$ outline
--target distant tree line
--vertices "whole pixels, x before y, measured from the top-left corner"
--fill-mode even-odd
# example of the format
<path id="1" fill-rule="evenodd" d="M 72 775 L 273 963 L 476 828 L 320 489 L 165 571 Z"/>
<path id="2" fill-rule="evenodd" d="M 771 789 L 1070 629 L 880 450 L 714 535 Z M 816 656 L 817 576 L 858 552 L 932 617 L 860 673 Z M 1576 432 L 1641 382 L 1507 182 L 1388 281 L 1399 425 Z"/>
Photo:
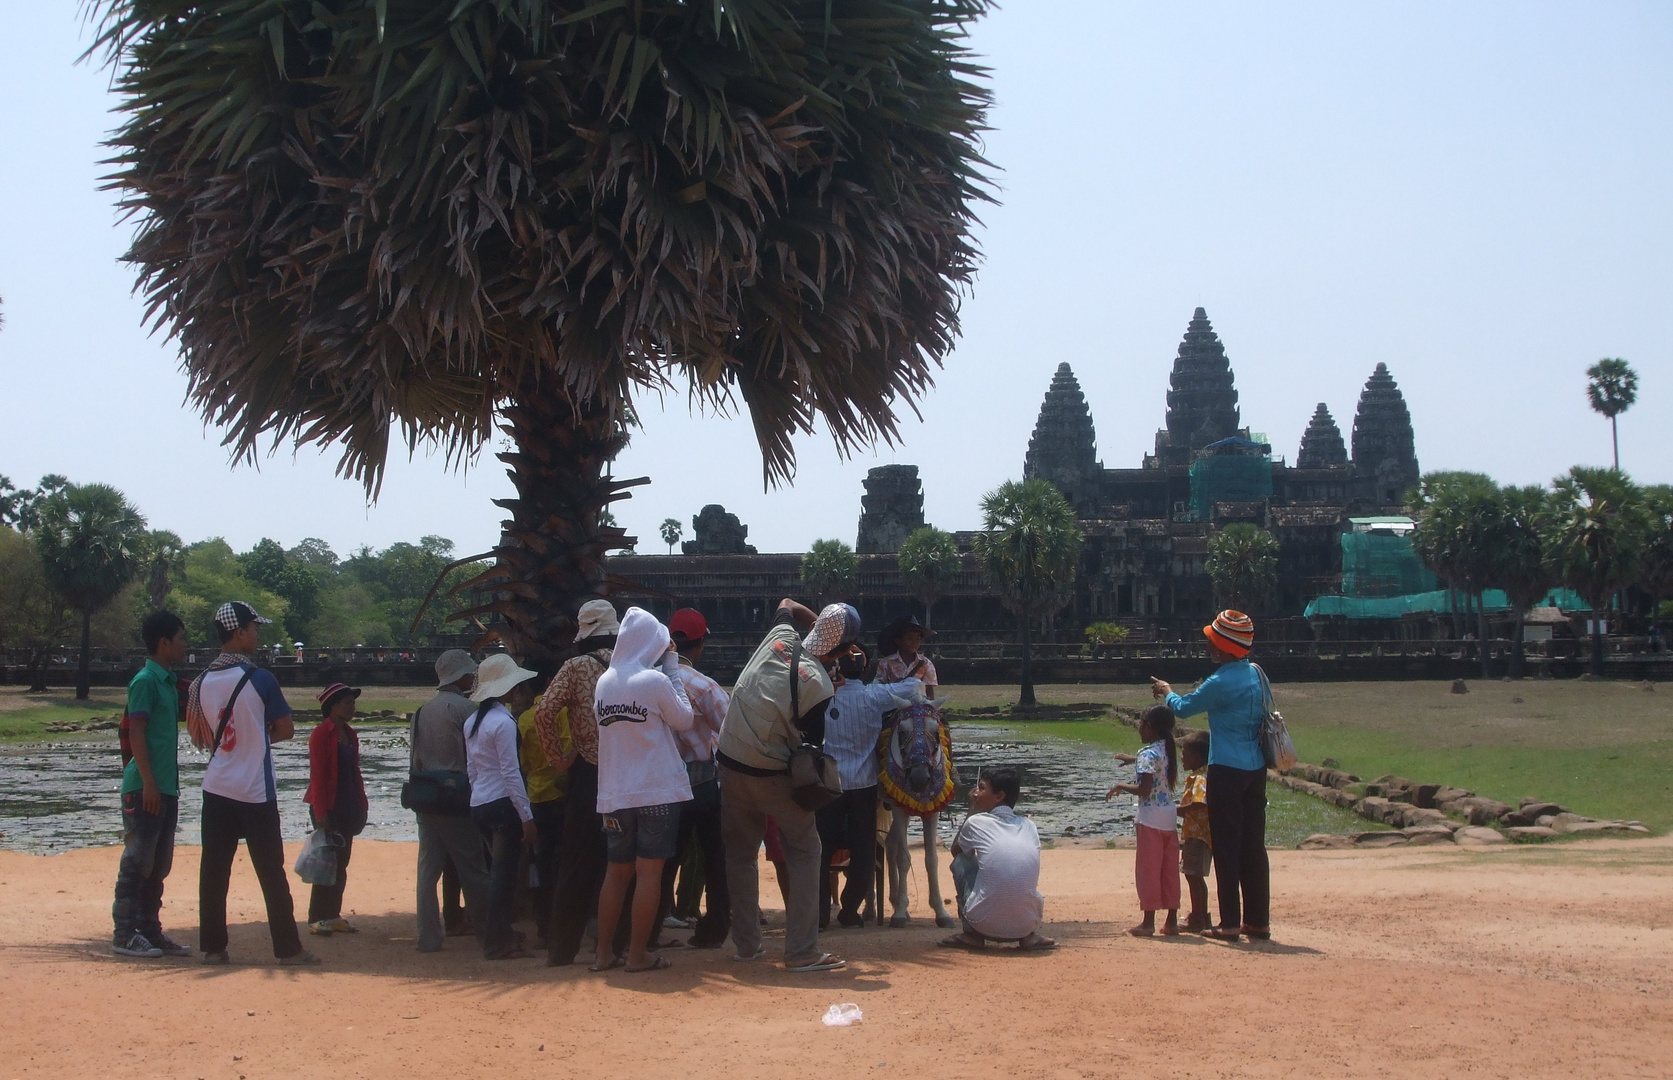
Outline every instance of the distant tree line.
<path id="1" fill-rule="evenodd" d="M 173 532 L 149 529 L 144 517 L 118 490 L 102 484 L 76 484 L 51 475 L 34 488 L 22 489 L 0 476 L 0 648 L 24 652 L 35 688 L 44 689 L 45 666 L 59 649 L 80 643 L 83 662 L 78 673 L 78 697 L 88 696 L 87 657 L 93 648 L 124 648 L 136 645 L 138 625 L 148 611 L 168 608 L 183 616 L 195 646 L 215 647 L 214 609 L 229 599 L 244 599 L 275 623 L 274 640 L 313 647 L 402 647 L 427 645 L 479 632 L 479 627 L 447 617 L 467 607 L 467 598 L 450 590 L 486 569 L 486 563 L 470 563 L 442 572 L 453 561 L 454 543 L 436 535 L 375 550 L 364 545 L 342 558 L 323 540 L 309 537 L 288 548 L 266 537 L 242 553 L 218 536 L 187 544 Z M 439 578 L 442 583 L 419 619 L 426 595 Z"/>

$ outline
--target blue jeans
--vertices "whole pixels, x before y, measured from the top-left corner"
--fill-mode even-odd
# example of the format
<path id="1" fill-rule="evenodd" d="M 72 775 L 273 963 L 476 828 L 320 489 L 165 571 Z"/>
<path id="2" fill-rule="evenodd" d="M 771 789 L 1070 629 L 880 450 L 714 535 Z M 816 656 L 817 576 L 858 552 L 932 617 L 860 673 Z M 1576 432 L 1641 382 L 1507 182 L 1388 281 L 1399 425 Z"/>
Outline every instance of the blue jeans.
<path id="1" fill-rule="evenodd" d="M 964 852 L 954 857 L 951 862 L 951 873 L 955 884 L 956 900 L 963 928 L 966 932 L 977 932 L 964 917 L 965 897 L 974 888 L 977 872 L 977 863 L 974 855 Z"/>
<path id="2" fill-rule="evenodd" d="M 159 813 L 153 814 L 144 811 L 141 792 L 123 794 L 124 850 L 120 860 L 112 912 L 115 943 L 125 945 L 136 932 L 156 943 L 161 934 L 160 913 L 165 881 L 172 867 L 178 812 L 178 796 L 162 795 Z"/>
<path id="3" fill-rule="evenodd" d="M 490 849 L 488 892 L 482 923 L 478 925 L 485 956 L 492 958 L 516 945 L 512 921 L 512 911 L 522 839 L 522 823 L 510 798 L 503 798 L 490 803 L 472 807 L 472 817 Z"/>

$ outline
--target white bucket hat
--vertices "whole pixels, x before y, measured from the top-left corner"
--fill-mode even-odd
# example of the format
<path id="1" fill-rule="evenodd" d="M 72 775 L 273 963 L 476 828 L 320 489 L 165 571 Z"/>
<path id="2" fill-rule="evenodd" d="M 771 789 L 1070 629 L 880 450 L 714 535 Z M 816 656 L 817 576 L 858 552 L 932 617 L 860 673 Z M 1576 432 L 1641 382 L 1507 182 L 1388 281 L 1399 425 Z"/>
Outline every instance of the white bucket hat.
<path id="1" fill-rule="evenodd" d="M 435 662 L 438 688 L 452 685 L 467 676 L 477 672 L 477 666 L 467 651 L 460 649 L 449 649 L 442 653 Z"/>
<path id="2" fill-rule="evenodd" d="M 600 599 L 589 601 L 581 606 L 577 614 L 577 642 L 593 637 L 617 634 L 620 627 L 615 609 L 608 601 Z"/>
<path id="3" fill-rule="evenodd" d="M 479 703 L 490 698 L 500 698 L 521 683 L 537 677 L 536 672 L 520 667 L 512 656 L 506 653 L 496 653 L 485 658 L 477 668 L 475 688 L 470 696 L 471 700 Z"/>

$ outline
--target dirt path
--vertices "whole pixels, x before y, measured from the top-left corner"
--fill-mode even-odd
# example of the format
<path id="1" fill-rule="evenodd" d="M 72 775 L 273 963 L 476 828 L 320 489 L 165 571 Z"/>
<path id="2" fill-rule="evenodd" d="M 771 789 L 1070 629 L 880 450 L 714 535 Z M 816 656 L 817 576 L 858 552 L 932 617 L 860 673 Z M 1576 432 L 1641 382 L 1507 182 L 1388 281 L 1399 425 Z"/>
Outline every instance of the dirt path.
<path id="1" fill-rule="evenodd" d="M 8 1022 L 0 1025 L 0 1076 L 325 1077 L 706 1077 L 785 1079 L 806 1076 L 1228 1077 L 1669 1076 L 1673 1064 L 1673 839 L 1482 852 L 1451 849 L 1274 853 L 1275 942 L 1231 947 L 1196 939 L 1137 941 L 1119 932 L 1132 921 L 1131 850 L 1050 850 L 1042 884 L 1052 931 L 1065 942 L 1057 954 L 973 956 L 934 948 L 934 927 L 832 932 L 824 941 L 854 961 L 845 973 L 796 977 L 764 964 L 738 965 L 719 952 L 676 953 L 672 972 L 601 977 L 529 962 L 487 964 L 456 938 L 437 956 L 413 952 L 412 844 L 358 844 L 348 896 L 363 934 L 309 942 L 328 962 L 302 973 L 273 967 L 253 877 L 240 857 L 231 908 L 234 968 L 208 970 L 186 961 L 122 961 L 107 952 L 115 848 L 39 857 L 0 852 L 0 982 Z M 164 922 L 194 937 L 197 850 L 180 850 Z M 828 1030 L 818 1020 L 828 1004 L 853 1001 L 866 1012 L 860 1027 Z"/>

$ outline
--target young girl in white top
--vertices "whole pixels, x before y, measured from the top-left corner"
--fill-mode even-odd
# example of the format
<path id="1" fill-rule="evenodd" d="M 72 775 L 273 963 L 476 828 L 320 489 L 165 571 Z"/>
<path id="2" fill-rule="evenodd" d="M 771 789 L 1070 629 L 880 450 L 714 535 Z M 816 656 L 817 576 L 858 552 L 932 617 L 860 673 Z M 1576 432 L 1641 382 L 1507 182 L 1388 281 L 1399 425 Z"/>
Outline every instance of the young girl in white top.
<path id="1" fill-rule="evenodd" d="M 1178 935 L 1177 913 L 1180 904 L 1179 849 L 1174 791 L 1178 776 L 1178 756 L 1174 735 L 1175 717 L 1166 704 L 1155 704 L 1146 709 L 1139 723 L 1139 735 L 1145 744 L 1138 755 L 1116 754 L 1118 762 L 1136 765 L 1136 784 L 1115 784 L 1106 795 L 1106 801 L 1118 793 L 1134 794 L 1139 801 L 1136 817 L 1137 847 L 1135 879 L 1144 920 L 1127 931 L 1134 936 L 1151 936 L 1157 933 L 1154 916 L 1159 909 L 1168 911 L 1161 935 Z"/>

